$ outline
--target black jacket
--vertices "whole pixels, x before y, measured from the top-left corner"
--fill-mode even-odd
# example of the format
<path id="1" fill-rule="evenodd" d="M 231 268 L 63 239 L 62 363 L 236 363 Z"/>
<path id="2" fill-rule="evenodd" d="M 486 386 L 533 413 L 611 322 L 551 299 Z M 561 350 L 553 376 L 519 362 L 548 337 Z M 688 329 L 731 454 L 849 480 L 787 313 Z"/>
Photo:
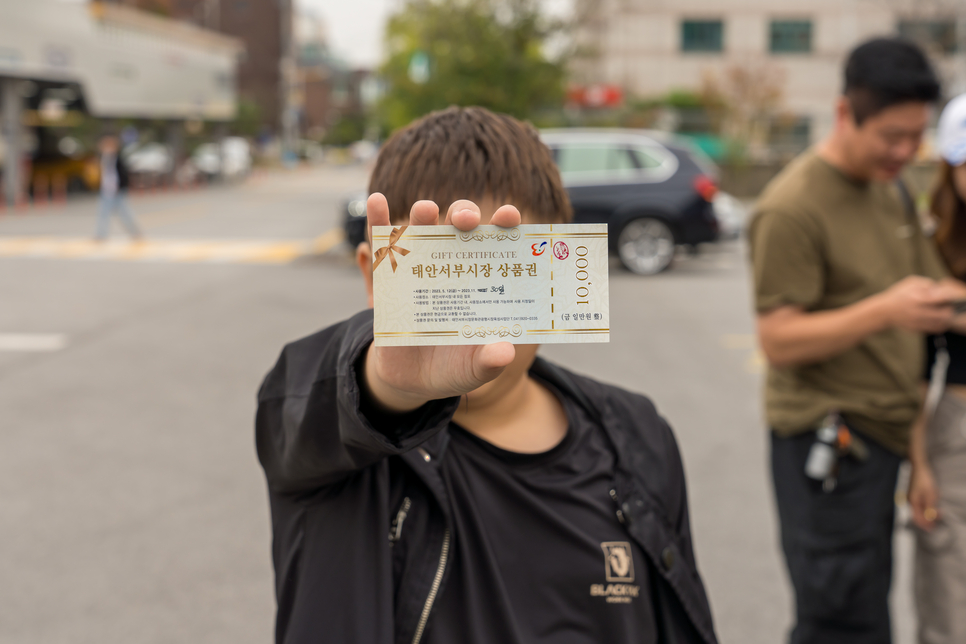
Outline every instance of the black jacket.
<path id="1" fill-rule="evenodd" d="M 371 310 L 287 346 L 259 390 L 256 432 L 258 455 L 267 477 L 271 507 L 277 603 L 276 643 L 327 642 L 381 644 L 417 642 L 431 622 L 433 602 L 445 586 L 449 540 L 446 493 L 436 465 L 446 455 L 449 422 L 460 399 L 436 400 L 411 413 L 392 435 L 377 431 L 362 413 L 355 365 L 373 337 Z M 673 434 L 647 398 L 577 376 L 538 358 L 532 370 L 576 400 L 603 425 L 618 457 L 613 487 L 629 534 L 649 556 L 649 567 L 655 578 L 655 611 L 662 642 L 716 644 L 709 604 L 694 561 L 682 463 Z M 405 496 L 409 501 L 402 538 L 391 528 Z"/>

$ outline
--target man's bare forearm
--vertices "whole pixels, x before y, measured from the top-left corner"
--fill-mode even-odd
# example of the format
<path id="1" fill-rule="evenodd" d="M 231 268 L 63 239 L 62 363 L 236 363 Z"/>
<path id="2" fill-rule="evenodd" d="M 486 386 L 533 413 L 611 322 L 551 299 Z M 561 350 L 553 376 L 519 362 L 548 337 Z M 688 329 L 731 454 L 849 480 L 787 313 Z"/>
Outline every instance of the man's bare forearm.
<path id="1" fill-rule="evenodd" d="M 909 459 L 914 467 L 928 467 L 928 459 L 926 453 L 926 435 L 928 419 L 926 416 L 925 404 L 922 404 L 919 414 L 911 429 L 909 452 Z M 925 401 L 928 389 L 927 384 L 924 384 L 921 388 L 921 399 Z"/>
<path id="2" fill-rule="evenodd" d="M 806 312 L 796 307 L 784 307 L 758 316 L 758 330 L 763 351 L 771 364 L 776 367 L 789 367 L 815 363 L 830 359 L 861 343 L 868 336 L 884 330 L 891 325 L 881 298 L 872 296 L 854 304 L 834 310 L 815 312 Z"/>

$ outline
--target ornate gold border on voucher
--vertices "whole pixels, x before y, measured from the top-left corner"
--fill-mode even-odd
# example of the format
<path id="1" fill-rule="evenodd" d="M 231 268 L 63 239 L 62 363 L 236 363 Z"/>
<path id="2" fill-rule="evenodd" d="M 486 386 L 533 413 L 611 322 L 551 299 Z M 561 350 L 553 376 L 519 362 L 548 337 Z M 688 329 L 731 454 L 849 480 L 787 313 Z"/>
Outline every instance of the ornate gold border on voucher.
<path id="1" fill-rule="evenodd" d="M 487 240 L 502 241 L 508 240 L 513 241 L 518 241 L 521 237 L 520 229 L 515 228 L 507 230 L 503 229 L 483 231 L 480 230 L 466 231 L 459 232 L 460 240 L 464 242 L 475 241 L 483 241 Z"/>
<path id="2" fill-rule="evenodd" d="M 410 332 L 375 332 L 373 336 L 399 336 L 397 337 L 422 335 L 429 336 L 459 336 L 459 331 L 416 331 Z"/>
<path id="3" fill-rule="evenodd" d="M 530 238 L 539 238 L 546 239 L 551 237 L 554 238 L 588 238 L 607 237 L 609 233 L 603 232 L 601 233 L 562 233 L 540 234 L 526 234 L 525 237 Z"/>
<path id="4" fill-rule="evenodd" d="M 455 239 L 456 235 L 454 234 L 404 234 L 403 236 L 406 240 L 415 239 Z M 380 240 L 389 239 L 391 235 L 374 235 L 373 240 Z"/>
<path id="5" fill-rule="evenodd" d="M 528 330 L 527 334 L 550 334 L 552 333 L 557 334 L 561 333 L 570 334 L 592 334 L 609 333 L 609 328 L 603 329 L 546 329 Z"/>
<path id="6" fill-rule="evenodd" d="M 524 332 L 523 328 L 518 323 L 510 327 L 503 326 L 493 327 L 482 326 L 474 328 L 468 325 L 464 326 L 461 331 L 461 335 L 466 338 L 477 337 L 486 337 L 491 335 L 499 337 L 520 337 Z"/>

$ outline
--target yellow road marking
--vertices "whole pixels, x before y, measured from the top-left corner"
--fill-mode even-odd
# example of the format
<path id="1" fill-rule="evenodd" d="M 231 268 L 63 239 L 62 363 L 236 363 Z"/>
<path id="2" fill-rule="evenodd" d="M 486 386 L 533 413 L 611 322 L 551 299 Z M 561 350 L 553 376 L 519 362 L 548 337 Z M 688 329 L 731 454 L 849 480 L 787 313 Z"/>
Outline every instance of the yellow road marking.
<path id="1" fill-rule="evenodd" d="M 757 340 L 755 334 L 726 334 L 721 337 L 721 343 L 724 348 L 733 350 L 746 349 L 753 349 L 757 347 Z"/>
<path id="2" fill-rule="evenodd" d="M 756 349 L 748 355 L 745 364 L 745 371 L 752 374 L 760 374 L 764 372 L 767 365 L 767 362 L 764 355 L 761 351 Z"/>
<path id="3" fill-rule="evenodd" d="M 60 258 L 69 258 L 82 257 L 91 253 L 97 248 L 97 243 L 92 240 L 72 240 L 64 243 L 53 251 L 54 256 Z"/>
<path id="4" fill-rule="evenodd" d="M 731 350 L 741 351 L 745 353 L 744 369 L 747 373 L 754 374 L 760 374 L 764 372 L 767 366 L 767 361 L 764 355 L 758 347 L 757 339 L 754 334 L 727 334 L 721 336 L 720 341 L 723 348 Z"/>
<path id="5" fill-rule="evenodd" d="M 334 228 L 315 238 L 312 243 L 312 252 L 316 254 L 324 254 L 340 243 L 345 239 L 345 235 L 343 229 L 339 228 Z"/>
<path id="6" fill-rule="evenodd" d="M 249 255 L 246 261 L 254 263 L 288 263 L 305 254 L 305 249 L 303 245 L 289 244 L 275 244 L 256 251 Z"/>
<path id="7" fill-rule="evenodd" d="M 197 240 L 151 239 L 136 242 L 123 239 L 100 242 L 87 238 L 28 237 L 0 237 L 0 258 L 36 258 L 86 260 L 165 262 L 186 263 L 238 263 L 285 264 L 305 255 L 326 253 L 343 241 L 344 235 L 342 229 L 333 229 L 311 240 Z"/>

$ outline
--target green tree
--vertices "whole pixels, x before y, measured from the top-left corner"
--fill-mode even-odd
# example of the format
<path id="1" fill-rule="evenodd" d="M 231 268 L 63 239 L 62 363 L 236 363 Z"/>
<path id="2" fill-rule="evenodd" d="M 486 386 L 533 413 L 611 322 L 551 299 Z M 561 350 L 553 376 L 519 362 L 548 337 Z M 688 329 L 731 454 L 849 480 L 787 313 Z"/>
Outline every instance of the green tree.
<path id="1" fill-rule="evenodd" d="M 262 120 L 261 109 L 257 104 L 250 100 L 244 99 L 239 99 L 235 118 L 231 124 L 231 129 L 234 134 L 243 136 L 252 137 L 256 136 L 261 128 Z"/>
<path id="2" fill-rule="evenodd" d="M 345 115 L 340 118 L 326 133 L 323 140 L 323 144 L 342 146 L 348 145 L 364 138 L 366 126 L 366 118 L 362 115 Z"/>
<path id="3" fill-rule="evenodd" d="M 390 18 L 386 33 L 388 58 L 380 70 L 388 86 L 380 107 L 381 117 L 390 129 L 395 129 L 431 111 L 454 105 L 477 105 L 520 118 L 533 118 L 542 112 L 561 108 L 564 96 L 565 67 L 563 54 L 550 58 L 546 53 L 554 38 L 562 33 L 563 25 L 546 19 L 540 13 L 537 0 L 409 0 L 402 10 Z"/>

